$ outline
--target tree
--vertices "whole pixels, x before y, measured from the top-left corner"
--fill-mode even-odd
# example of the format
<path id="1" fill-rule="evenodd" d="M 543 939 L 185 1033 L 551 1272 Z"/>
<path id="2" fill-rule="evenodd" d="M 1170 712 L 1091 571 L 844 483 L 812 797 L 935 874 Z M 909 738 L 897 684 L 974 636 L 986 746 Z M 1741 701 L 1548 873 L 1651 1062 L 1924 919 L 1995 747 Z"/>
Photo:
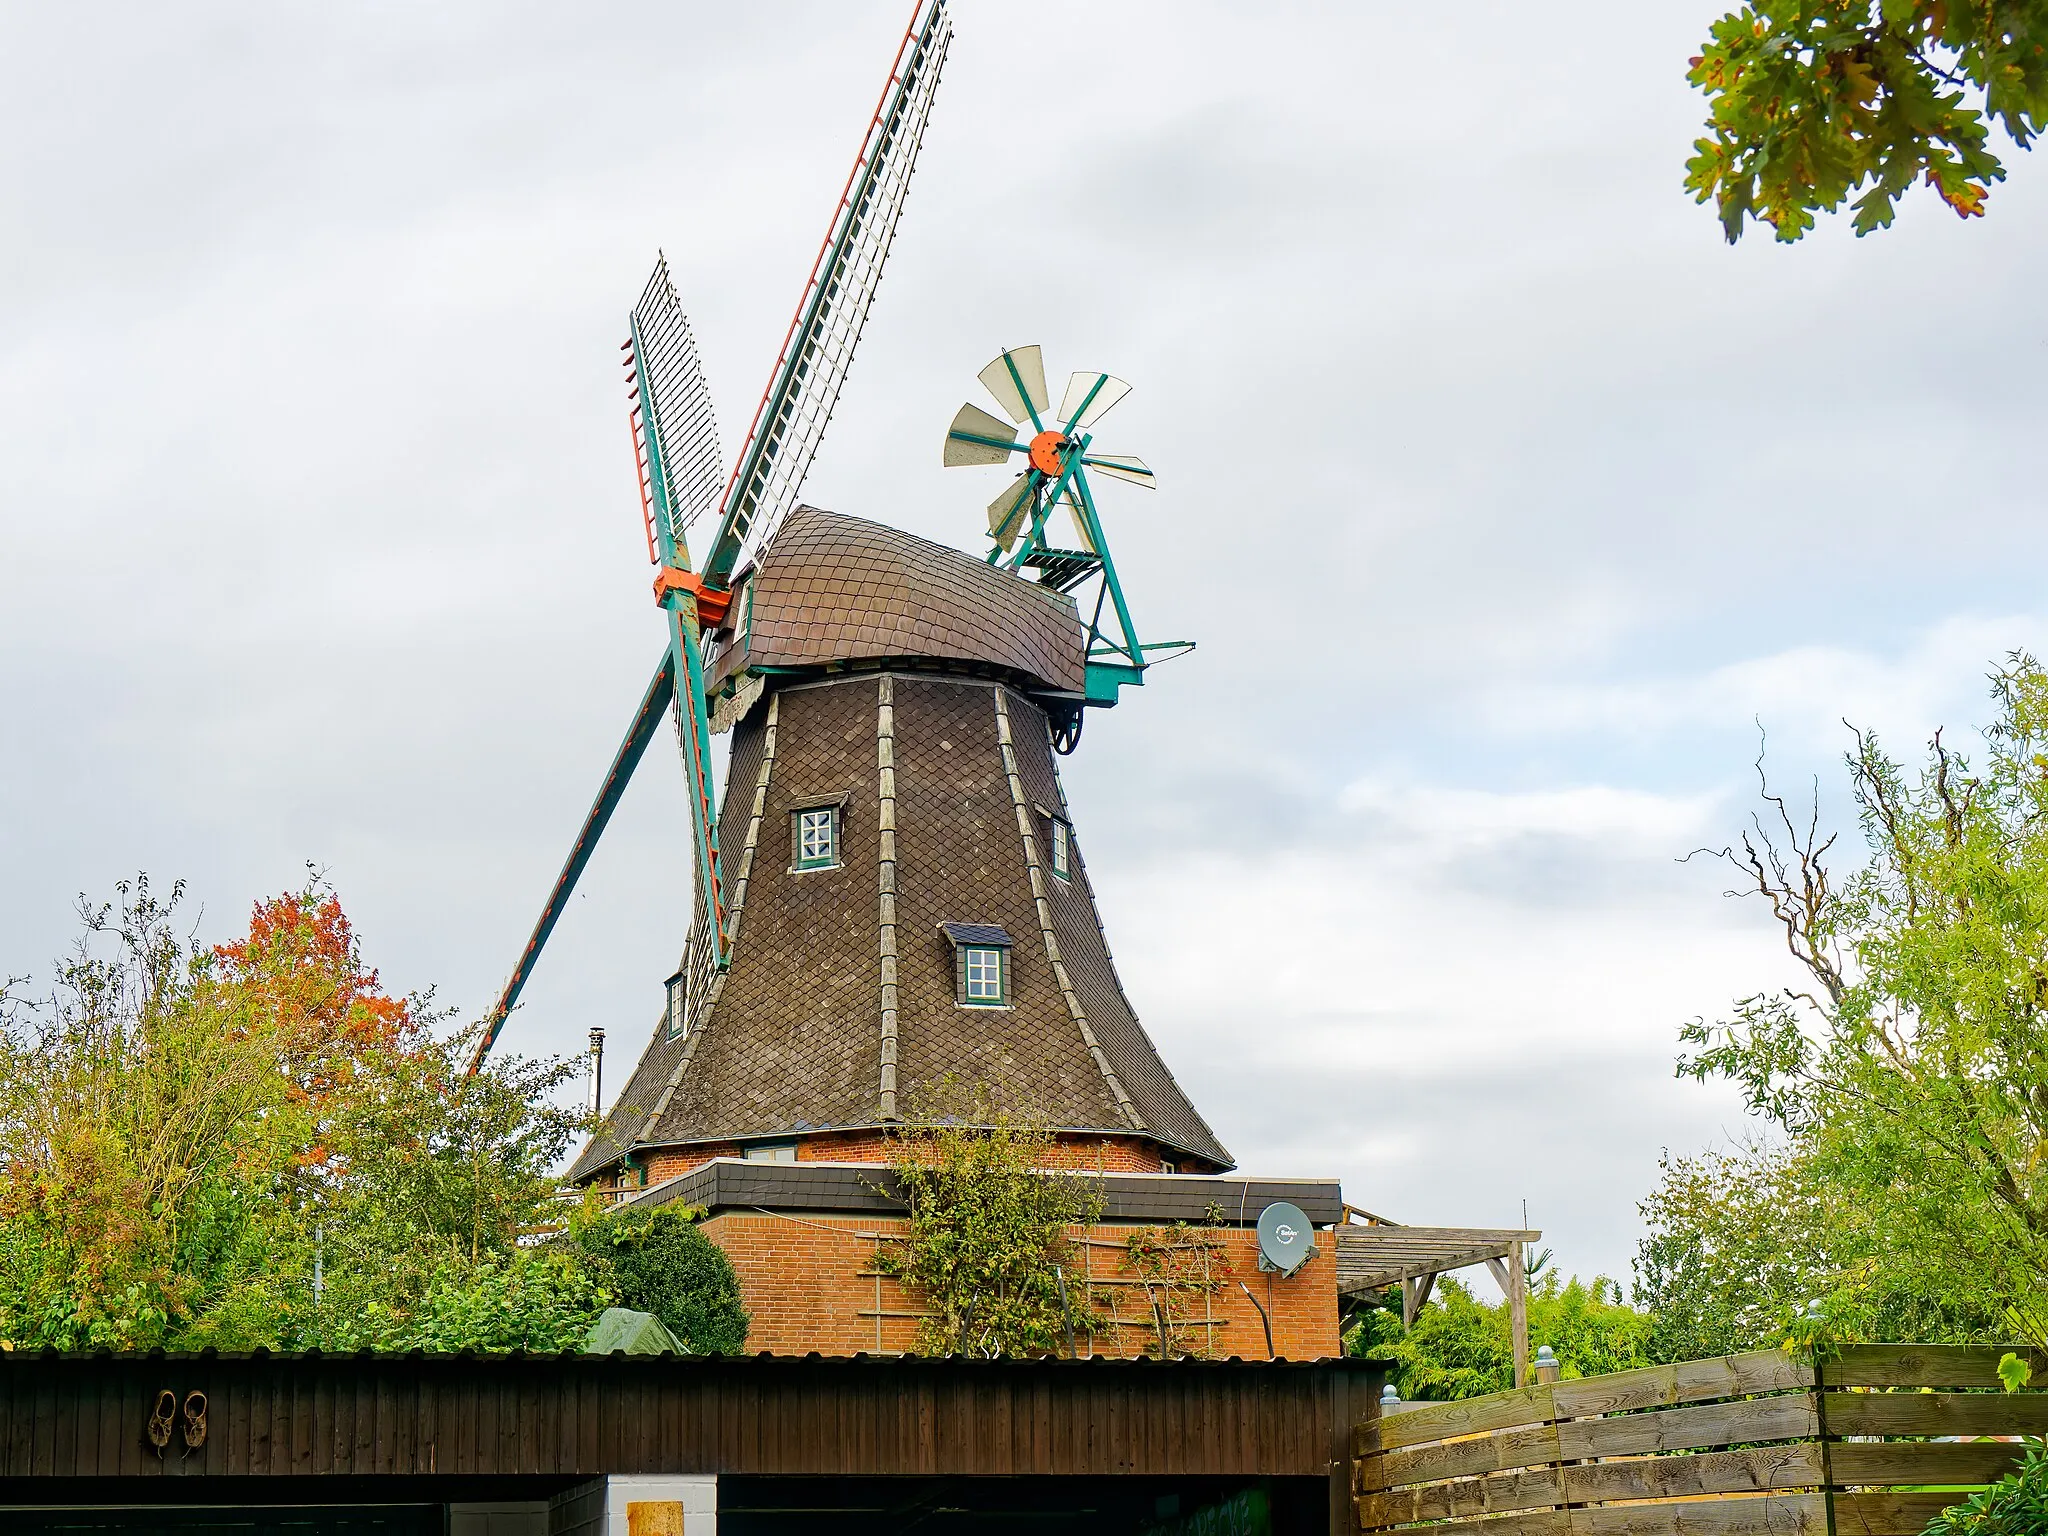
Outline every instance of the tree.
<path id="1" fill-rule="evenodd" d="M 608 1276 L 619 1305 L 650 1313 L 661 1321 L 680 1344 L 693 1353 L 735 1355 L 743 1351 L 750 1322 L 730 1258 L 695 1225 L 703 1211 L 671 1204 L 648 1210 L 620 1207 L 577 1229 L 576 1240 Z"/>
<path id="2" fill-rule="evenodd" d="M 1738 848 L 1720 850 L 1750 892 L 1768 902 L 1809 985 L 1743 998 L 1727 1021 L 1687 1025 L 1679 1074 L 1736 1082 L 1752 1111 L 1775 1130 L 1802 1187 L 1825 1191 L 1836 1208 L 1819 1230 L 1851 1236 L 1840 1252 L 1811 1254 L 1811 1274 L 1830 1288 L 1819 1298 L 1853 1330 L 1881 1325 L 1902 1284 L 1943 1305 L 1954 1320 L 2002 1321 L 2048 1344 L 2048 676 L 2030 656 L 2016 653 L 1990 679 L 1996 713 L 1976 764 L 1934 735 L 1918 773 L 1909 775 L 1870 732 L 1857 732 L 1846 762 L 1867 850 L 1863 864 L 1839 878 L 1816 813 L 1798 818 L 1765 786 L 1766 807 Z M 1812 1243 L 1815 1224 L 1792 1219 L 1785 1237 Z"/>
<path id="3" fill-rule="evenodd" d="M 1990 184 L 2006 174 L 1990 143 L 1993 123 L 2024 149 L 2048 120 L 2048 0 L 1752 0 L 1714 23 L 1686 78 L 1708 97 L 1712 114 L 1687 166 L 1686 188 L 1701 202 L 1715 202 L 1728 241 L 1735 242 L 1751 219 L 1769 224 L 1780 241 L 1796 241 L 1813 226 L 1816 211 L 1833 211 L 1854 195 L 1854 229 L 1860 235 L 1891 224 L 1898 199 L 1917 181 L 1927 183 L 1961 217 L 1982 216 Z"/>
<path id="4" fill-rule="evenodd" d="M 1445 1401 L 1511 1389 L 1515 1381 L 1510 1320 L 1506 1301 L 1484 1304 L 1458 1278 L 1444 1277 L 1408 1329 L 1393 1310 L 1375 1309 L 1364 1313 L 1345 1335 L 1345 1353 L 1385 1361 L 1394 1367 L 1392 1379 L 1401 1397 L 1414 1400 Z M 1555 1270 L 1542 1275 L 1528 1294 L 1530 1343 L 1550 1346 L 1566 1379 L 1628 1369 L 1651 1363 L 1647 1348 L 1651 1319 L 1627 1304 L 1621 1286 L 1606 1277 L 1565 1282 Z"/>
<path id="5" fill-rule="evenodd" d="M 464 1036 L 440 1033 L 425 1000 L 384 993 L 333 893 L 317 883 L 254 906 L 247 937 L 214 950 L 194 944 L 177 926 L 183 886 L 160 898 L 144 877 L 119 886 L 115 903 L 81 906 L 82 936 L 44 997 L 0 990 L 0 1342 L 67 1347 L 353 1347 L 390 1338 L 416 1308 L 456 1316 L 440 1301 L 465 1273 L 503 1276 L 525 1262 L 516 1240 L 555 1212 L 552 1170 L 582 1121 L 548 1100 L 573 1068 L 506 1058 L 466 1080 Z"/>
<path id="6" fill-rule="evenodd" d="M 1069 1326 L 1088 1327 L 1082 1299 L 1062 1278 L 1073 1266 L 1068 1226 L 1092 1222 L 1100 1212 L 1100 1194 L 1084 1177 L 1048 1168 L 1059 1151 L 1054 1133 L 1038 1120 L 974 1100 L 958 1105 L 958 1112 L 909 1124 L 895 1143 L 894 1167 L 909 1214 L 904 1237 L 882 1247 L 877 1263 L 932 1308 L 919 1327 L 919 1349 L 928 1354 L 960 1354 L 986 1358 L 1057 1351 Z"/>
<path id="7" fill-rule="evenodd" d="M 1639 1206 L 1648 1228 L 1636 1254 L 1634 1303 L 1651 1314 L 1647 1353 L 1659 1363 L 1710 1357 L 1795 1342 L 1814 1302 L 1821 1301 L 1830 1329 L 1862 1338 L 1960 1343 L 1997 1334 L 2000 1310 L 1975 1288 L 1959 1285 L 1943 1250 L 1893 1221 L 1883 1202 L 1835 1178 L 1812 1150 L 1774 1141 L 1662 1160 L 1659 1186 Z"/>

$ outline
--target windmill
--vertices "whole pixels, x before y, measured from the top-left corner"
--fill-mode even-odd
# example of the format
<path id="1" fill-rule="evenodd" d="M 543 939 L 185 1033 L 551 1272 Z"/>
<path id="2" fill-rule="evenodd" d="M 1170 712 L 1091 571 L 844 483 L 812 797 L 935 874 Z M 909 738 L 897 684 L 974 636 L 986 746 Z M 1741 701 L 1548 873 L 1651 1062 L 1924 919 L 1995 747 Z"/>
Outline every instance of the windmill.
<path id="1" fill-rule="evenodd" d="M 692 906 L 681 957 L 648 1043 L 567 1180 L 647 1183 L 719 1157 L 876 1161 L 942 1084 L 970 1082 L 1047 1121 L 1084 1166 L 1199 1172 L 1227 1169 L 1232 1159 L 1168 1072 L 1118 982 L 1056 765 L 1090 706 L 1105 707 L 1175 646 L 1140 643 L 1097 512 L 1091 475 L 1149 484 L 1143 462 L 1095 450 L 1096 424 L 1129 389 L 1106 373 L 1078 374 L 1053 413 L 1038 347 L 1012 349 L 981 374 L 1007 420 L 970 406 L 947 435 L 946 463 L 1022 463 L 989 522 L 994 546 L 984 558 L 795 500 L 857 343 L 898 216 L 949 36 L 943 0 L 923 0 L 911 24 L 742 448 L 727 471 L 691 330 L 661 262 L 632 311 L 625 356 L 644 525 L 666 632 L 662 658 L 477 1050 L 478 1063 L 496 1035 L 662 715 L 675 718 L 688 790 Z M 729 731 L 722 797 L 714 792 L 710 739 Z M 694 561 L 690 541 L 700 519 L 713 528 Z"/>
<path id="2" fill-rule="evenodd" d="M 737 458 L 725 474 L 712 407 L 692 334 L 661 258 L 632 313 L 625 351 L 634 446 L 655 596 L 668 629 L 662 655 L 512 974 L 488 1016 L 468 1070 L 474 1074 L 495 1042 L 664 713 L 674 718 L 687 783 L 695 883 L 704 913 L 702 940 L 713 967 L 725 965 L 727 904 L 717 837 L 717 805 L 711 764 L 712 704 L 705 687 L 704 636 L 728 616 L 744 552 L 765 542 L 794 501 L 837 401 L 889 252 L 952 35 L 946 0 L 918 0 Z M 691 526 L 713 512 L 717 521 L 699 562 L 693 564 L 687 539 Z"/>
<path id="3" fill-rule="evenodd" d="M 947 433 L 942 461 L 947 468 L 1009 463 L 1023 454 L 1023 468 L 988 507 L 989 564 L 1032 574 L 1039 585 L 1067 595 L 1094 588 L 1086 635 L 1086 704 L 1113 705 L 1121 687 L 1142 683 L 1145 667 L 1192 649 L 1192 642 L 1140 643 L 1089 485 L 1089 471 L 1148 488 L 1157 486 L 1152 471 L 1136 458 L 1095 451 L 1093 426 L 1130 393 L 1131 386 L 1110 374 L 1084 371 L 1071 374 L 1057 414 L 1051 410 L 1041 347 L 1033 345 L 1006 350 L 977 376 L 1008 417 L 1007 421 L 969 402 L 960 408 Z M 1055 747 L 1065 755 L 1077 744 L 1083 714 L 1074 709 L 1055 722 Z M 1063 507 L 1071 524 L 1076 547 L 1053 545 L 1048 525 L 1053 513 Z M 1032 436 L 1023 440 L 1018 431 L 1028 423 Z"/>

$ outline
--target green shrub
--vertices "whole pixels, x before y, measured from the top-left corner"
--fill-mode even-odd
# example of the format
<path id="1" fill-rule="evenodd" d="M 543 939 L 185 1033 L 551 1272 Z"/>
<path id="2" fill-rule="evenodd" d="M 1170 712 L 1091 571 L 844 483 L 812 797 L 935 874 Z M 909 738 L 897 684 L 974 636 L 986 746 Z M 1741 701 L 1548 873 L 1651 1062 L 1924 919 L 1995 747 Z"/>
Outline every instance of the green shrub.
<path id="1" fill-rule="evenodd" d="M 1514 1385 L 1510 1319 L 1506 1302 L 1482 1303 L 1460 1280 L 1444 1277 L 1410 1329 L 1402 1329 L 1398 1313 L 1379 1309 L 1363 1315 L 1345 1335 L 1346 1352 L 1389 1363 L 1398 1392 L 1406 1399 L 1444 1401 L 1507 1390 Z M 1604 1277 L 1566 1282 L 1553 1270 L 1539 1277 L 1528 1296 L 1529 1348 L 1551 1345 L 1566 1379 L 1625 1370 L 1646 1364 L 1651 1318 L 1627 1305 L 1618 1284 Z"/>
<path id="2" fill-rule="evenodd" d="M 476 1265 L 445 1264 L 432 1274 L 423 1297 L 405 1315 L 369 1319 L 377 1329 L 376 1347 L 387 1350 L 508 1352 L 514 1350 L 553 1352 L 579 1347 L 611 1298 L 580 1253 L 551 1249 L 517 1251 L 507 1260 L 488 1260 Z"/>
<path id="3" fill-rule="evenodd" d="M 2048 1442 L 2036 1441 L 2030 1445 L 2018 1469 L 1963 1503 L 1946 1510 L 1925 1528 L 1925 1536 L 2037 1536 L 2048 1529 Z"/>
<path id="4" fill-rule="evenodd" d="M 617 1305 L 653 1314 L 692 1353 L 734 1355 L 743 1351 L 750 1322 L 729 1257 L 696 1226 L 699 1210 L 672 1204 L 648 1210 L 616 1209 L 579 1230 L 576 1241 L 605 1271 Z"/>

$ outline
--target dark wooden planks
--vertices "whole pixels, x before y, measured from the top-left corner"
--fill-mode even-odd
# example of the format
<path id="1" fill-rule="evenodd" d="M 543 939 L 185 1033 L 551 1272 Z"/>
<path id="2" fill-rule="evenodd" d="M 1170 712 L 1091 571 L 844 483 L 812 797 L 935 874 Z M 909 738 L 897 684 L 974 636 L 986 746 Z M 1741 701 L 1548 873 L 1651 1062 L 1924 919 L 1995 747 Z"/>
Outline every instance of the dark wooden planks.
<path id="1" fill-rule="evenodd" d="M 110 1358 L 0 1355 L 0 1475 L 61 1476 L 592 1475 L 602 1472 L 711 1471 L 821 1475 L 1243 1474 L 1327 1477 L 1351 1427 L 1335 1415 L 1371 1411 L 1381 1373 L 1359 1362 L 1133 1362 L 757 1359 L 727 1360 L 303 1356 Z M 167 1467 L 141 1444 L 154 1391 L 179 1393 L 202 1387 L 211 1397 L 209 1444 L 189 1461 Z"/>

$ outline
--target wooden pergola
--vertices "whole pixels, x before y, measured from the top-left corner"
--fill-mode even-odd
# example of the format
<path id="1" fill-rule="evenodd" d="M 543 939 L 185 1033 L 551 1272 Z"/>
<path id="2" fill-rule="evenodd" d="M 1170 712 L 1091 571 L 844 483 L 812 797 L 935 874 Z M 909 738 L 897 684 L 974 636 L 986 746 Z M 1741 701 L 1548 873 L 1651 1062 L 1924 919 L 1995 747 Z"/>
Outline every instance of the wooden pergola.
<path id="1" fill-rule="evenodd" d="M 1441 1274 L 1482 1265 L 1494 1276 L 1509 1304 L 1516 1386 L 1529 1384 L 1525 1246 L 1541 1239 L 1542 1231 L 1403 1226 L 1346 1204 L 1343 1221 L 1336 1229 L 1337 1290 L 1340 1298 L 1401 1286 L 1403 1326 L 1412 1326 Z"/>

